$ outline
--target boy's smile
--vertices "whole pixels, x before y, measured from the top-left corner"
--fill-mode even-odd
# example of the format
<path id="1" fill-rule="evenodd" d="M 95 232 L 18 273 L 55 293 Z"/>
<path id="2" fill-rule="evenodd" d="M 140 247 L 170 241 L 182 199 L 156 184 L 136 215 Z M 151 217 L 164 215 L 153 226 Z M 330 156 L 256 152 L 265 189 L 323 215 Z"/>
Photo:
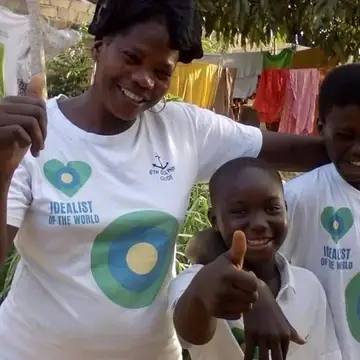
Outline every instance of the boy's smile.
<path id="1" fill-rule="evenodd" d="M 218 231 L 220 232 L 228 247 L 230 246 L 233 234 L 236 230 L 240 230 L 245 233 L 247 241 L 247 251 L 245 257 L 245 263 L 251 264 L 251 267 L 262 262 L 273 260 L 275 254 L 284 241 L 287 229 L 286 208 L 281 181 L 264 169 L 252 167 L 248 167 L 235 172 L 232 177 L 228 176 L 226 186 L 218 190 L 221 195 L 216 197 L 217 200 L 212 211 L 212 221 Z"/>

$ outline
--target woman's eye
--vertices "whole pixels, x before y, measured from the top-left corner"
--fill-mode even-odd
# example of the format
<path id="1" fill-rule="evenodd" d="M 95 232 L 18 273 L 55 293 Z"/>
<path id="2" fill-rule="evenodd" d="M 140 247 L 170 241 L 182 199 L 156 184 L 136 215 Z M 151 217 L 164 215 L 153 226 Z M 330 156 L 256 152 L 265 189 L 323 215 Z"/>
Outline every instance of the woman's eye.
<path id="1" fill-rule="evenodd" d="M 167 73 L 169 72 L 161 71 L 155 71 L 155 74 L 158 79 L 165 81 L 169 80 L 171 78 L 171 74 Z"/>
<path id="2" fill-rule="evenodd" d="M 141 59 L 135 54 L 128 52 L 124 52 L 126 58 L 128 63 L 135 64 L 141 64 Z"/>

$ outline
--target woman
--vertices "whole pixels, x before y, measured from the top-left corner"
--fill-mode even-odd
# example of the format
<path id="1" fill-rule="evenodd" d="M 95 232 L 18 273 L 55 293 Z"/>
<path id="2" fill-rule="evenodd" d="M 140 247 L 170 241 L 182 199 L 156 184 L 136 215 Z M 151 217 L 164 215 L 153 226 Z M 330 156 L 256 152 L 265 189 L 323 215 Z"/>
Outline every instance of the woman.
<path id="1" fill-rule="evenodd" d="M 181 359 L 181 353 L 167 308 L 166 288 L 173 275 L 173 261 L 176 235 L 184 218 L 192 185 L 197 181 L 206 181 L 220 165 L 237 156 L 260 156 L 279 168 L 305 170 L 327 161 L 322 143 L 319 139 L 267 133 L 263 135 L 259 129 L 245 126 L 192 105 L 176 103 L 159 104 L 167 90 L 177 61 L 188 63 L 202 56 L 200 25 L 191 0 L 128 0 L 99 1 L 89 32 L 96 36 L 92 52 L 96 65 L 94 84 L 81 96 L 69 100 L 62 96 L 48 101 L 46 107 L 36 96 L 40 91 L 33 82 L 29 87 L 32 96 L 7 98 L 0 106 L 0 196 L 1 216 L 0 229 L 1 259 L 5 257 L 8 246 L 14 239 L 21 258 L 10 293 L 0 309 L 0 344 L 2 360 L 98 360 Z M 275 311 L 271 316 L 282 316 Z"/>

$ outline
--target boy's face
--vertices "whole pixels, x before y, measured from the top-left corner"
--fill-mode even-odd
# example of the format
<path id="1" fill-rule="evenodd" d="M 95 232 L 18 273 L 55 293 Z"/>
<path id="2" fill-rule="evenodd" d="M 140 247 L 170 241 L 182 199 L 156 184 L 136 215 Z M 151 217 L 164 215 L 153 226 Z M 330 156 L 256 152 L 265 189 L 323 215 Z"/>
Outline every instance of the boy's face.
<path id="1" fill-rule="evenodd" d="M 330 158 L 343 178 L 349 183 L 355 187 L 360 189 L 360 107 L 356 105 L 349 105 L 342 108 L 334 107 L 326 118 L 325 124 L 319 124 L 319 132 L 325 139 L 328 153 Z"/>
<path id="2" fill-rule="evenodd" d="M 281 184 L 264 170 L 256 168 L 245 168 L 233 176 L 225 186 L 218 191 L 222 191 L 217 198 L 217 202 L 212 211 L 212 222 L 215 227 L 221 234 L 228 248 L 230 247 L 233 234 L 236 230 L 240 230 L 245 233 L 247 241 L 247 251 L 245 257 L 246 262 L 256 265 L 257 263 L 271 260 L 283 242 L 285 238 L 287 230 L 287 215 L 283 192 Z"/>

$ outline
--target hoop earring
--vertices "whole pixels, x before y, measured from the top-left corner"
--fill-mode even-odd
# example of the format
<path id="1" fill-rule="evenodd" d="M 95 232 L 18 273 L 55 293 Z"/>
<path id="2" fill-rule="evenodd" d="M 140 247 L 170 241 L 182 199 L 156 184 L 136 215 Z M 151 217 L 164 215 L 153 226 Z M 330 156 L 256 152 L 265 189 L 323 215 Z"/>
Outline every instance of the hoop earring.
<path id="1" fill-rule="evenodd" d="M 149 111 L 154 113 L 158 113 L 162 112 L 165 108 L 167 103 L 167 100 L 165 96 L 163 98 L 163 106 L 160 110 L 156 111 L 154 111 L 154 108 L 149 109 Z"/>

